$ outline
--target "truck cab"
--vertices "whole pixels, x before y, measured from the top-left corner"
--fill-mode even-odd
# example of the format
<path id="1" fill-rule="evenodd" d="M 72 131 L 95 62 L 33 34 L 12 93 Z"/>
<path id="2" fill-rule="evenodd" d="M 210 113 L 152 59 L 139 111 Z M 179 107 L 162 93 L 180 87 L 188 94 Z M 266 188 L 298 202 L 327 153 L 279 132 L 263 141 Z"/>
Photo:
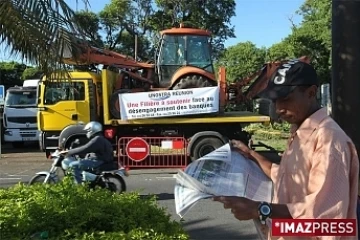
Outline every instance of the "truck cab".
<path id="1" fill-rule="evenodd" d="M 5 129 L 4 134 L 4 139 L 5 143 L 11 143 L 15 147 L 19 147 L 23 146 L 25 142 L 37 142 L 38 137 L 39 133 L 37 129 L 37 121 L 36 117 L 37 113 L 37 87 L 39 80 L 37 79 L 32 79 L 30 80 L 25 80 L 23 86 L 18 86 L 10 87 L 6 92 L 3 114 L 3 125 Z"/>
<path id="2" fill-rule="evenodd" d="M 52 152 L 59 147 L 60 134 L 63 129 L 70 125 L 86 123 L 94 120 L 99 121 L 99 115 L 101 115 L 102 109 L 101 74 L 90 72 L 75 72 L 69 72 L 70 79 L 67 79 L 68 75 L 64 76 L 60 76 L 54 75 L 55 80 L 50 81 L 44 77 L 39 84 L 37 105 L 39 110 L 37 114 L 37 127 L 40 132 L 38 138 L 40 149 L 45 152 L 47 156 Z M 84 140 L 79 137 L 81 142 Z"/>

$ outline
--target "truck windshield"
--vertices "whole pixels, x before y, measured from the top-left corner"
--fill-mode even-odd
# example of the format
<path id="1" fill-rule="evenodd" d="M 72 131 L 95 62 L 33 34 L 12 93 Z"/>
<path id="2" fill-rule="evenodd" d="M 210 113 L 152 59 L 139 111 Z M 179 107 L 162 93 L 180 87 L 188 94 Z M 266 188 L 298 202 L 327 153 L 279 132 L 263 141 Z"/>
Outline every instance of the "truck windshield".
<path id="1" fill-rule="evenodd" d="M 187 60 L 189 65 L 192 65 L 197 67 L 202 68 L 210 72 L 213 72 L 211 54 L 210 49 L 211 51 L 211 47 L 209 38 L 205 36 L 188 36 L 187 39 Z"/>
<path id="2" fill-rule="evenodd" d="M 37 105 L 37 103 L 36 90 L 30 90 L 25 91 L 9 91 L 6 95 L 5 102 L 5 106 L 8 107 L 32 107 Z"/>
<path id="3" fill-rule="evenodd" d="M 55 104 L 62 101 L 78 101 L 85 100 L 85 87 L 83 82 L 48 82 L 45 84 L 44 95 L 44 104 L 49 105 Z"/>
<path id="4" fill-rule="evenodd" d="M 159 64 L 162 66 L 182 66 L 186 64 L 194 66 L 201 68 L 210 72 L 214 72 L 212 63 L 210 39 L 206 36 L 188 35 L 165 35 L 162 40 L 161 50 L 159 57 Z"/>

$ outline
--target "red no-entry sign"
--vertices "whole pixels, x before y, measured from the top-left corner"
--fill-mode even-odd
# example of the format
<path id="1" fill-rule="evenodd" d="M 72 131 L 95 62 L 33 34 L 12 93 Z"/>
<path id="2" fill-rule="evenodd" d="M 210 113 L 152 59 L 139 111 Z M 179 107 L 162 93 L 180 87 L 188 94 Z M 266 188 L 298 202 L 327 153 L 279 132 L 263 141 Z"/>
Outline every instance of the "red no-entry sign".
<path id="1" fill-rule="evenodd" d="M 150 147 L 149 145 L 144 139 L 140 138 L 133 138 L 127 143 L 126 147 L 126 151 L 127 155 L 131 160 L 139 162 L 140 161 L 142 161 L 149 155 L 150 151 Z"/>

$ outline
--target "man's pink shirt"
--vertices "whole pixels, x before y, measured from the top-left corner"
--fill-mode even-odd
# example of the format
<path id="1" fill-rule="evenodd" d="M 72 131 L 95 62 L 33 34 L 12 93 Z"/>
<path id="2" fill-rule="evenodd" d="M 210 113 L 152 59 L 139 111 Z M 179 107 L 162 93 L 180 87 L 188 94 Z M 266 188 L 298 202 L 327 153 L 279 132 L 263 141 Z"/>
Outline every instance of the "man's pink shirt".
<path id="1" fill-rule="evenodd" d="M 305 120 L 298 129 L 292 128 L 292 134 L 289 140 L 287 149 L 283 154 L 280 165 L 273 164 L 271 170 L 271 178 L 274 184 L 274 195 L 272 203 L 287 204 L 290 213 L 294 219 L 302 219 L 306 218 L 311 219 L 356 219 L 358 190 L 359 168 L 359 161 L 355 146 L 351 140 L 331 117 L 327 115 L 326 109 L 320 109 Z M 357 237 L 352 238 L 346 237 L 323 237 L 313 239 L 357 239 Z M 295 238 L 285 238 L 271 237 L 269 234 L 269 239 L 297 239 Z M 302 237 L 302 240 L 307 239 Z"/>

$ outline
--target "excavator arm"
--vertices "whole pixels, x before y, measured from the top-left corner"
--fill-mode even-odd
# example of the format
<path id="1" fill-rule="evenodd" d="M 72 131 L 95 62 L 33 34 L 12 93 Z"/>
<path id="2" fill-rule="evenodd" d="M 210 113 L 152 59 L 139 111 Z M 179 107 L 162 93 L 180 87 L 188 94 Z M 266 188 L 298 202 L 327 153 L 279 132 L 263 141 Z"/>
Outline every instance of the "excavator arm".
<path id="1" fill-rule="evenodd" d="M 257 94 L 266 88 L 269 80 L 271 76 L 280 65 L 286 62 L 286 60 L 282 60 L 284 61 L 279 61 L 271 62 L 264 64 L 262 68 L 258 71 L 245 78 L 240 79 L 228 85 L 228 103 L 238 104 L 246 102 L 256 98 Z M 310 59 L 305 56 L 299 58 L 299 61 L 310 63 Z M 245 90 L 244 89 L 245 87 L 249 87 Z"/>
<path id="2" fill-rule="evenodd" d="M 100 65 L 115 67 L 120 69 L 129 74 L 134 79 L 147 83 L 153 84 L 152 79 L 145 78 L 139 74 L 139 70 L 145 70 L 148 74 L 148 76 L 152 76 L 155 69 L 155 65 L 147 63 L 139 62 L 129 56 L 105 49 L 102 49 L 91 46 L 85 42 L 78 39 L 74 49 L 65 49 L 62 60 L 64 64 L 75 65 Z"/>
<path id="3" fill-rule="evenodd" d="M 68 50 L 63 58 L 63 62 L 67 64 L 74 65 L 80 65 L 101 64 L 111 66 L 115 66 L 134 70 L 137 69 L 149 68 L 153 68 L 155 66 L 152 64 L 144 63 L 136 61 L 129 56 L 120 54 L 116 52 L 104 49 L 97 48 L 84 43 L 79 43 L 75 45 L 77 49 Z"/>

